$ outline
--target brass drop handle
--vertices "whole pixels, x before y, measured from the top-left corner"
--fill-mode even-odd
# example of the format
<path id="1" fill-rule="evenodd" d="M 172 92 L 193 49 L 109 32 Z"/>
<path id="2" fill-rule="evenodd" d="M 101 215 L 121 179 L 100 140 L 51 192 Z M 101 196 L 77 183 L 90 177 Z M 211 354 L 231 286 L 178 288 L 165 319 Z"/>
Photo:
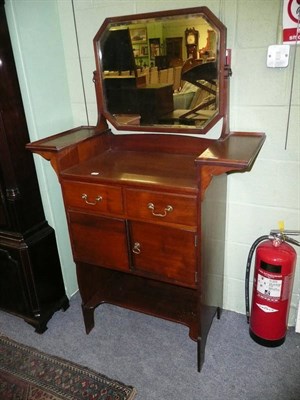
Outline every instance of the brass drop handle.
<path id="1" fill-rule="evenodd" d="M 169 213 L 173 211 L 173 207 L 171 205 L 167 205 L 164 209 L 164 213 L 156 213 L 155 210 L 155 205 L 152 203 L 148 203 L 148 209 L 150 209 L 153 216 L 158 217 L 164 217 Z"/>
<path id="2" fill-rule="evenodd" d="M 95 205 L 99 202 L 101 202 L 103 198 L 101 197 L 103 196 L 98 195 L 95 199 L 95 201 L 91 202 L 93 201 L 88 201 L 88 195 L 84 193 L 81 196 L 82 199 L 84 200 L 86 204 L 91 205 Z"/>
<path id="3" fill-rule="evenodd" d="M 132 252 L 135 254 L 140 254 L 141 252 L 140 244 L 139 242 L 135 242 L 133 247 Z"/>

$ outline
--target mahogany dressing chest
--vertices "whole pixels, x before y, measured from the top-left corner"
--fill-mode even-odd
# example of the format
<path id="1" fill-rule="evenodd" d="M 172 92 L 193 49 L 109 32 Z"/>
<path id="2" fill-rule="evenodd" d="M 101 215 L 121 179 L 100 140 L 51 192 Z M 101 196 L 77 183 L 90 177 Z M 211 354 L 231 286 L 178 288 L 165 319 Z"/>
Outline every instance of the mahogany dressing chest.
<path id="1" fill-rule="evenodd" d="M 204 359 L 205 343 L 213 317 L 220 314 L 223 294 L 223 273 L 226 212 L 227 173 L 250 171 L 265 138 L 265 134 L 250 132 L 230 132 L 228 125 L 228 94 L 230 67 L 226 53 L 226 28 L 206 7 L 190 9 L 112 18 L 106 19 L 94 39 L 96 70 L 94 76 L 99 116 L 97 126 L 81 126 L 27 145 L 28 149 L 50 161 L 61 184 L 74 259 L 76 264 L 78 283 L 82 301 L 82 310 L 87 334 L 94 327 L 94 309 L 105 302 L 183 324 L 188 327 L 190 337 L 198 343 L 197 365 L 200 372 Z M 199 19 L 215 32 L 216 41 L 209 48 L 211 59 L 189 59 L 182 62 L 181 79 L 194 82 L 196 87 L 211 96 L 210 105 L 198 106 L 186 117 L 187 110 L 169 109 L 170 97 L 168 101 L 168 125 L 164 122 L 160 123 L 158 114 L 144 123 L 139 114 L 139 103 L 132 107 L 133 97 L 128 102 L 130 109 L 127 114 L 123 104 L 121 116 L 109 111 L 117 109 L 111 103 L 117 96 L 110 96 L 110 103 L 106 98 L 106 79 L 127 75 L 136 80 L 137 92 L 141 84 L 147 95 L 147 69 L 137 70 L 132 48 L 134 44 L 131 29 L 143 23 L 150 33 L 152 20 L 157 24 L 167 19 L 179 26 L 184 18 L 183 36 L 187 25 L 196 26 Z M 106 60 L 106 41 L 114 31 L 126 31 L 118 33 L 128 54 L 123 57 L 119 54 Z M 217 138 L 210 138 L 211 130 L 221 122 L 222 130 Z M 140 109 L 144 111 L 146 106 L 143 102 Z M 115 129 L 109 129 L 108 120 Z M 152 94 L 143 98 L 155 98 Z M 155 109 L 163 108 L 155 103 Z M 131 91 L 135 88 L 131 81 Z M 128 96 L 128 86 L 124 89 Z M 140 84 L 143 73 L 145 78 Z"/>

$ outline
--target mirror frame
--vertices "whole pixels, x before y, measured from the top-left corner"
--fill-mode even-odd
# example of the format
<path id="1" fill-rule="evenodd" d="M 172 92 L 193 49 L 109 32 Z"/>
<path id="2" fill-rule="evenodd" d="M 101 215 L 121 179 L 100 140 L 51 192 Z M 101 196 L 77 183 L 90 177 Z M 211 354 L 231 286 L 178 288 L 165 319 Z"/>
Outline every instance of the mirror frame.
<path id="1" fill-rule="evenodd" d="M 96 70 L 94 73 L 94 79 L 98 111 L 98 118 L 97 127 L 101 129 L 108 127 L 107 120 L 118 130 L 135 131 L 141 132 L 178 133 L 193 135 L 204 135 L 210 131 L 222 118 L 223 120 L 221 137 L 225 137 L 229 132 L 228 119 L 229 97 L 229 77 L 231 74 L 230 66 L 227 62 L 226 37 L 227 30 L 225 26 L 207 7 L 195 7 L 191 8 L 145 13 L 113 17 L 106 18 L 94 38 L 93 42 L 96 66 Z M 100 44 L 102 36 L 106 31 L 107 27 L 112 24 L 129 24 L 133 21 L 137 21 L 147 19 L 161 19 L 176 16 L 180 17 L 191 14 L 203 14 L 203 16 L 211 26 L 219 31 L 219 51 L 217 65 L 218 70 L 219 94 L 219 111 L 209 122 L 205 127 L 200 129 L 195 127 L 189 128 L 178 127 L 174 125 L 134 125 L 118 123 L 106 109 L 106 104 L 103 79 Z"/>

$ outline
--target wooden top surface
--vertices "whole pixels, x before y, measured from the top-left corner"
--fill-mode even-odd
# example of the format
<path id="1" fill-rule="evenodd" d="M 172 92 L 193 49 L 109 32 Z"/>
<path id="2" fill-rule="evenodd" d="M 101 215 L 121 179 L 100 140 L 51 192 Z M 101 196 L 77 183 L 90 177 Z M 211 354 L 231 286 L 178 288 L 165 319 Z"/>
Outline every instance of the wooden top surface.
<path id="1" fill-rule="evenodd" d="M 26 146 L 30 151 L 41 155 L 52 162 L 60 176 L 66 179 L 78 179 L 91 182 L 128 183 L 135 185 L 151 186 L 155 185 L 160 190 L 168 190 L 168 188 L 176 188 L 184 192 L 197 193 L 200 178 L 233 171 L 245 171 L 250 170 L 265 140 L 265 133 L 241 132 L 234 132 L 223 138 L 216 140 L 170 135 L 114 135 L 108 130 L 102 132 L 93 127 L 87 127 L 83 126 L 31 143 Z"/>
<path id="2" fill-rule="evenodd" d="M 154 186 L 162 188 L 180 189 L 186 192 L 196 193 L 197 189 L 197 179 L 195 159 L 196 155 L 188 155 L 168 154 L 152 152 L 110 150 L 61 172 L 61 177 L 67 179 L 73 179 L 90 182 L 99 183 L 127 183 L 139 185 Z"/>

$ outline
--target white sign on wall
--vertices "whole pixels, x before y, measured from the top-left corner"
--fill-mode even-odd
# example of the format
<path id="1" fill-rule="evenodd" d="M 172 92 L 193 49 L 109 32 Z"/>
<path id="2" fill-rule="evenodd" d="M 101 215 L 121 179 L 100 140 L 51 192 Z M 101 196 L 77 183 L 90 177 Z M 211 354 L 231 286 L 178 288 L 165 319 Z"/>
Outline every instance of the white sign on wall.
<path id="1" fill-rule="evenodd" d="M 283 44 L 295 44 L 297 38 L 297 43 L 300 44 L 299 16 L 300 14 L 300 0 L 284 0 L 283 5 Z"/>

